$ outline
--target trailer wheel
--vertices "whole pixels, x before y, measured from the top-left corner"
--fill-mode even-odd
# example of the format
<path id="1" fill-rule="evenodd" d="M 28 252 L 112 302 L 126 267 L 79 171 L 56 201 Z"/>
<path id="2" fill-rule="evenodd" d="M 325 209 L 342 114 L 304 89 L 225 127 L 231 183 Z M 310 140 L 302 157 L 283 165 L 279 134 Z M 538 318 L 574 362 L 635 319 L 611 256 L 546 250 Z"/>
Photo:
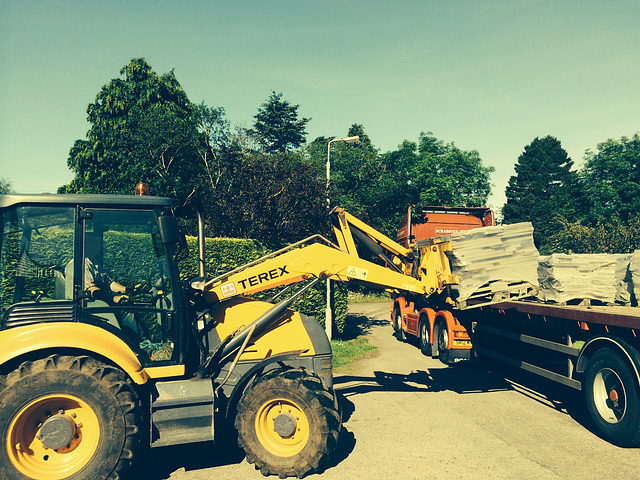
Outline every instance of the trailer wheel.
<path id="1" fill-rule="evenodd" d="M 254 463 L 263 475 L 295 476 L 302 477 L 309 473 L 319 470 L 326 462 L 337 444 L 340 426 L 340 416 L 335 406 L 334 394 L 325 388 L 319 378 L 300 369 L 274 370 L 258 379 L 247 389 L 239 403 L 235 424 L 238 434 L 240 446 L 245 450 L 247 462 Z"/>
<path id="2" fill-rule="evenodd" d="M 442 363 L 448 364 L 449 358 L 449 350 L 448 345 L 449 341 L 447 325 L 442 321 L 438 323 L 437 333 L 437 337 L 439 358 Z"/>
<path id="3" fill-rule="evenodd" d="M 405 333 L 402 328 L 402 320 L 400 308 L 396 305 L 394 309 L 394 333 L 396 337 L 399 341 L 405 341 L 406 337 Z"/>
<path id="4" fill-rule="evenodd" d="M 588 411 L 596 427 L 605 439 L 619 446 L 635 446 L 640 444 L 640 407 L 637 386 L 631 371 L 628 366 L 620 356 L 611 349 L 603 348 L 594 354 L 587 367 L 585 377 L 585 392 Z"/>
<path id="5" fill-rule="evenodd" d="M 127 378 L 119 370 L 85 356 L 78 357 L 53 355 L 46 358 L 24 363 L 5 377 L 0 378 L 0 478 L 16 479 L 60 480 L 74 478 L 115 479 L 130 466 L 134 452 L 139 443 L 137 395 Z"/>
<path id="6" fill-rule="evenodd" d="M 430 325 L 427 318 L 424 314 L 420 316 L 419 327 L 419 341 L 421 352 L 426 356 L 430 356 L 432 352 L 432 346 L 430 342 Z"/>

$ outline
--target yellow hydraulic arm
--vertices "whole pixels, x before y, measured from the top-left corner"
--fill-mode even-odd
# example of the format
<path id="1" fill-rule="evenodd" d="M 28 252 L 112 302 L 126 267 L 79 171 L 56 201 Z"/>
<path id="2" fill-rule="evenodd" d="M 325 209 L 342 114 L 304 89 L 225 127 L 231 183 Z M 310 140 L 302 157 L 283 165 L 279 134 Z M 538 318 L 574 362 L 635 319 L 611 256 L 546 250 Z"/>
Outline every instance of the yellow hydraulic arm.
<path id="1" fill-rule="evenodd" d="M 239 295 L 247 295 L 314 277 L 342 281 L 349 281 L 388 291 L 401 291 L 428 295 L 442 292 L 446 285 L 457 283 L 457 278 L 451 275 L 448 260 L 444 253 L 451 245 L 447 243 L 433 245 L 421 252 L 417 251 L 418 261 L 414 252 L 398 244 L 341 209 L 334 209 L 331 216 L 339 247 L 319 235 L 311 237 L 209 281 L 204 286 L 205 299 L 210 302 L 217 301 Z M 386 262 L 385 267 L 359 257 L 354 237 L 366 248 Z"/>

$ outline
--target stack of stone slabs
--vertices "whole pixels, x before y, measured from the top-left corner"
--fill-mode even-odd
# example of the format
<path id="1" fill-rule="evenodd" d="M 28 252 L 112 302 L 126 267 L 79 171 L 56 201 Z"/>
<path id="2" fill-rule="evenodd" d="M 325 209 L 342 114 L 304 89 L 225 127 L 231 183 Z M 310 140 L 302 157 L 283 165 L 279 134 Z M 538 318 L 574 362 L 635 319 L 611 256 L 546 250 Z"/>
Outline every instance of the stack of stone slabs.
<path id="1" fill-rule="evenodd" d="M 460 282 L 456 289 L 458 294 L 455 300 L 459 309 L 476 304 L 535 295 L 538 285 L 538 275 L 537 271 L 539 254 L 533 242 L 533 228 L 530 222 L 507 225 L 481 228 L 463 231 L 443 237 L 438 240 L 449 240 L 452 244 L 452 251 L 447 253 L 453 274 L 458 275 Z"/>
<path id="2" fill-rule="evenodd" d="M 630 280 L 629 265 L 632 255 L 624 254 L 555 254 L 541 258 L 538 271 L 540 286 L 539 298 L 544 301 L 565 304 L 569 302 L 589 302 L 593 300 L 610 305 L 616 304 L 630 305 L 633 288 Z"/>
<path id="3" fill-rule="evenodd" d="M 616 262 L 615 279 L 616 294 L 614 302 L 627 306 L 631 305 L 633 295 L 634 287 L 632 279 L 631 261 L 633 256 L 632 254 L 612 254 Z"/>
<path id="4" fill-rule="evenodd" d="M 615 298 L 615 261 L 607 254 L 588 254 L 584 255 L 576 254 L 553 254 L 540 259 L 538 272 L 540 284 L 539 298 L 544 301 L 565 304 L 570 301 L 590 299 L 606 303 L 613 303 Z"/>

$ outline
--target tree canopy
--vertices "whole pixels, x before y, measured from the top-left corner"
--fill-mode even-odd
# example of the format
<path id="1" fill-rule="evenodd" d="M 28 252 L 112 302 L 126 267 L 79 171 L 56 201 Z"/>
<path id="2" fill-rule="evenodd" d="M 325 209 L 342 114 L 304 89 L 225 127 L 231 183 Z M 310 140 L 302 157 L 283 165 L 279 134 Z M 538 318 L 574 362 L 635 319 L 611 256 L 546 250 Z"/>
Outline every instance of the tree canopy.
<path id="1" fill-rule="evenodd" d="M 640 137 L 636 134 L 630 138 L 623 136 L 618 140 L 610 139 L 597 145 L 597 151 L 586 150 L 584 167 L 578 172 L 571 170 L 572 163 L 558 140 L 552 137 L 538 138 L 526 149 L 515 168 L 519 178 L 512 177 L 506 190 L 507 202 L 502 211 L 506 222 L 531 221 L 534 225 L 534 235 L 542 253 L 629 253 L 640 247 L 640 174 L 637 169 L 640 164 Z"/>
<path id="2" fill-rule="evenodd" d="M 587 151 L 585 157 L 585 165 L 582 171 L 582 181 L 584 185 L 589 212 L 589 220 L 596 221 L 603 219 L 619 219 L 626 223 L 640 212 L 640 136 L 636 134 L 630 138 L 624 136 L 619 140 L 610 139 L 597 145 L 597 151 Z"/>
<path id="3" fill-rule="evenodd" d="M 585 166 L 578 172 L 579 182 L 579 192 L 572 195 L 571 201 L 579 204 L 574 219 L 568 219 L 558 215 L 550 225 L 549 251 L 571 253 L 629 253 L 640 248 L 640 216 L 639 211 L 640 175 L 637 168 L 640 163 L 640 139 L 636 133 L 632 138 L 622 136 L 620 140 L 609 139 L 597 145 L 597 152 L 589 150 L 585 153 Z"/>
<path id="4" fill-rule="evenodd" d="M 13 193 L 13 190 L 11 182 L 7 179 L 3 178 L 0 178 L 0 194 L 6 194 Z"/>
<path id="5" fill-rule="evenodd" d="M 68 166 L 76 174 L 70 184 L 60 188 L 60 192 L 81 193 L 132 193 L 136 182 L 145 181 L 156 194 L 174 197 L 180 205 L 185 205 L 194 193 L 203 171 L 201 155 L 207 148 L 206 137 L 199 129 L 199 111 L 189 100 L 172 71 L 163 75 L 157 75 L 143 58 L 133 60 L 119 71 L 122 77 L 114 79 L 104 86 L 87 109 L 90 126 L 86 139 L 76 141 L 69 154 Z"/>
<path id="6" fill-rule="evenodd" d="M 477 150 L 467 151 L 461 150 L 452 143 L 445 143 L 439 140 L 430 132 L 420 134 L 418 147 L 417 162 L 412 170 L 411 181 L 415 182 L 419 197 L 419 201 L 422 205 L 479 207 L 485 206 L 491 190 L 490 174 L 495 171 L 493 166 L 484 166 Z"/>
<path id="7" fill-rule="evenodd" d="M 90 126 L 86 139 L 77 140 L 69 152 L 68 166 L 76 174 L 70 184 L 60 187 L 60 193 L 93 193 L 132 194 L 136 183 L 142 181 L 148 183 L 153 194 L 172 197 L 181 214 L 187 214 L 200 205 L 205 205 L 206 233 L 211 236 L 233 236 L 258 239 L 276 243 L 298 240 L 300 235 L 312 231 L 316 233 L 326 214 L 323 198 L 324 182 L 315 175 L 315 170 L 298 154 L 285 153 L 300 139 L 290 135 L 282 145 L 284 153 L 263 154 L 244 147 L 244 139 L 238 135 L 232 135 L 222 107 L 209 107 L 203 103 L 196 105 L 190 101 L 172 71 L 159 76 L 143 58 L 134 59 L 120 70 L 121 76 L 104 85 L 87 109 Z M 276 103 L 295 116 L 296 108 L 274 94 Z M 193 220 L 184 224 L 193 229 Z"/>
<path id="8" fill-rule="evenodd" d="M 313 233 L 327 233 L 326 176 L 327 147 L 332 137 L 320 137 L 303 149 L 309 118 L 299 118 L 299 105 L 293 105 L 274 91 L 258 109 L 253 128 L 231 131 L 224 109 L 191 102 L 173 72 L 158 75 L 143 58 L 135 58 L 120 70 L 120 76 L 105 84 L 87 109 L 90 127 L 85 138 L 76 141 L 70 150 L 68 164 L 75 176 L 70 183 L 59 188 L 59 192 L 130 194 L 138 181 L 148 182 L 153 194 L 173 197 L 184 215 L 200 204 L 204 206 L 207 235 L 251 238 L 276 243 L 291 242 Z M 335 142 L 331 144 L 331 206 L 340 205 L 392 237 L 410 204 L 477 206 L 487 204 L 493 167 L 484 166 L 477 151 L 463 151 L 453 144 L 439 140 L 430 132 L 420 134 L 418 142 L 405 141 L 394 151 L 381 153 L 366 133 L 363 124 L 353 123 L 346 136 L 360 136 L 360 143 Z M 184 225 L 194 228 L 191 220 Z"/>
<path id="9" fill-rule="evenodd" d="M 254 128 L 252 132 L 265 153 L 284 153 L 292 151 L 298 148 L 306 142 L 306 124 L 312 119 L 308 118 L 298 118 L 298 111 L 299 105 L 293 105 L 282 99 L 283 94 L 272 92 L 266 102 L 262 104 L 255 116 Z"/>
<path id="10" fill-rule="evenodd" d="M 394 237 L 401 218 L 406 214 L 408 206 L 413 204 L 432 205 L 475 206 L 485 205 L 491 189 L 490 175 L 495 169 L 483 165 L 478 152 L 461 150 L 436 138 L 431 132 L 420 134 L 419 144 L 406 140 L 394 151 L 383 153 L 374 147 L 361 124 L 353 124 L 346 136 L 360 135 L 360 143 L 348 144 L 340 142 L 331 144 L 331 205 L 342 207 L 388 235 Z M 329 138 L 321 137 L 308 146 L 307 153 L 315 162 L 319 174 L 324 173 Z"/>
<path id="11" fill-rule="evenodd" d="M 558 215 L 572 221 L 577 219 L 579 198 L 577 183 L 577 172 L 571 170 L 573 162 L 555 137 L 547 136 L 542 138 L 537 137 L 525 147 L 515 166 L 516 175 L 510 178 L 506 191 L 507 202 L 502 210 L 504 223 L 513 223 L 530 221 L 534 228 L 534 240 L 539 249 L 544 250 L 554 229 L 552 220 Z"/>

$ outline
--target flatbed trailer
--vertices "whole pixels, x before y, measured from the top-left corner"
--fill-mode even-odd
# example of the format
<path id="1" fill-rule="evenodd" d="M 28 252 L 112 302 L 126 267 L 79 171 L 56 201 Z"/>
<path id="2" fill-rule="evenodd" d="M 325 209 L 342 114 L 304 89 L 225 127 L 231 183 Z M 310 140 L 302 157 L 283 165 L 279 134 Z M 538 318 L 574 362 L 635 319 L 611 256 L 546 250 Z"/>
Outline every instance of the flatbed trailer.
<path id="1" fill-rule="evenodd" d="M 423 354 L 440 359 L 445 365 L 473 359 L 498 361 L 524 370 L 584 393 L 587 408 L 596 429 L 602 437 L 614 444 L 627 447 L 640 446 L 640 308 L 623 306 L 563 305 L 545 303 L 535 300 L 510 300 L 463 309 L 439 307 L 419 302 L 417 297 L 397 296 L 391 308 L 391 322 L 399 340 L 415 337 Z"/>
<path id="2" fill-rule="evenodd" d="M 640 307 L 561 305 L 519 300 L 502 302 L 467 310 L 451 313 L 470 334 L 473 354 L 480 358 L 491 358 L 514 366 L 583 392 L 589 413 L 597 429 L 606 440 L 621 446 L 636 446 L 640 444 L 640 326 Z"/>

